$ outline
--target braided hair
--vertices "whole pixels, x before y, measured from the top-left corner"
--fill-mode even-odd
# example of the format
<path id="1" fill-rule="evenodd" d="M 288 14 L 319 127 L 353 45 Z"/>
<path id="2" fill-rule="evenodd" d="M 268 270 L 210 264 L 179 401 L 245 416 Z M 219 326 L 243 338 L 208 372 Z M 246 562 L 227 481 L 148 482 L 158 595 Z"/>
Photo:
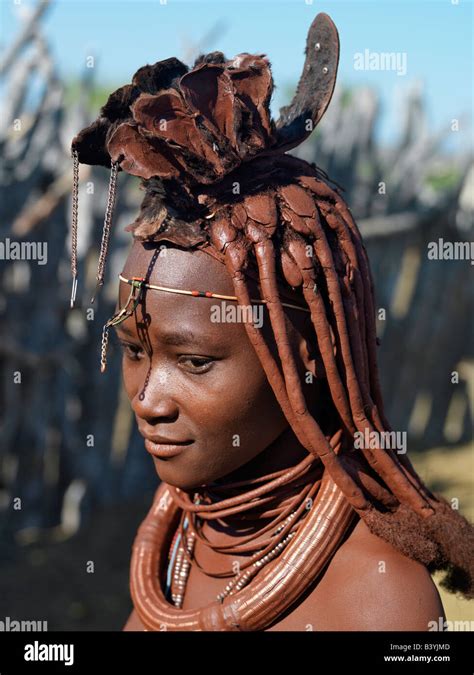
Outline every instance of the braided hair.
<path id="1" fill-rule="evenodd" d="M 254 269 L 265 299 L 278 360 L 270 349 L 259 328 L 246 321 L 245 328 L 283 412 L 301 444 L 320 461 L 369 530 L 432 571 L 445 570 L 443 587 L 473 598 L 473 526 L 440 495 L 433 494 L 417 474 L 407 456 L 379 443 L 354 449 L 354 438 L 369 432 L 377 437 L 392 430 L 384 414 L 377 364 L 374 290 L 368 257 L 357 226 L 338 189 L 317 166 L 285 153 L 310 135 L 330 102 L 335 82 L 339 52 L 337 32 L 330 18 L 320 13 L 313 22 L 308 33 L 305 65 L 293 102 L 281 110 L 277 123 L 270 118 L 269 105 L 273 89 L 270 63 L 265 55 L 240 54 L 229 61 L 221 51 L 199 56 L 191 70 L 175 57 L 142 67 L 135 74 L 131 83 L 112 93 L 96 121 L 73 138 L 72 149 L 76 161 L 105 166 L 141 177 L 145 194 L 138 217 L 127 229 L 137 241 L 170 243 L 190 250 L 210 245 L 221 256 L 232 279 L 239 305 L 250 305 L 248 274 Z M 299 367 L 293 351 L 279 289 L 282 283 L 310 312 L 314 344 L 321 357 L 327 389 L 345 440 L 337 454 L 307 404 Z"/>

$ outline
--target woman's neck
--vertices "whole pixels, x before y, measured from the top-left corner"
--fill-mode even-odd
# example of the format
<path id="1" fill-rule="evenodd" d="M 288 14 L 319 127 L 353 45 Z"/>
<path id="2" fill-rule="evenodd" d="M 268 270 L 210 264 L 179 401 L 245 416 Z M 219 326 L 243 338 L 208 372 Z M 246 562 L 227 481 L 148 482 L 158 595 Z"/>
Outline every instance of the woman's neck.
<path id="1" fill-rule="evenodd" d="M 262 477 L 284 469 L 290 469 L 300 463 L 304 458 L 308 457 L 308 451 L 300 444 L 291 428 L 289 426 L 277 439 L 258 455 L 250 461 L 224 477 L 216 481 L 208 489 L 212 492 L 212 486 L 223 486 L 233 483 Z M 231 517 L 227 522 L 224 518 L 220 522 L 214 521 L 206 521 L 205 529 L 213 540 L 212 532 L 228 535 L 232 538 L 256 533 L 268 523 L 268 519 L 249 520 L 252 514 L 250 510 L 248 514 L 249 518 Z M 252 489 L 243 486 L 243 490 Z M 276 509 L 277 504 L 271 506 Z"/>
<path id="2" fill-rule="evenodd" d="M 289 426 L 278 438 L 254 458 L 245 464 L 219 480 L 215 481 L 215 485 L 221 485 L 258 478 L 296 465 L 308 456 L 308 452 L 301 444 Z"/>

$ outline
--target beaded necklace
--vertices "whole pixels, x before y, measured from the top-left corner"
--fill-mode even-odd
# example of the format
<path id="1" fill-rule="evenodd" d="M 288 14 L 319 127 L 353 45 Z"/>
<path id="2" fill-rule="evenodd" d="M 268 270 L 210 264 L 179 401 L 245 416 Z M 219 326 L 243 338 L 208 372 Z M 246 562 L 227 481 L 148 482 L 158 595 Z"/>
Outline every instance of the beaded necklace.
<path id="1" fill-rule="evenodd" d="M 191 566 L 191 562 L 186 558 L 180 532 L 177 531 L 170 554 L 165 591 L 165 595 L 168 601 L 172 601 L 176 607 L 181 608 L 183 603 Z M 234 578 L 230 581 L 222 592 L 217 595 L 216 599 L 220 602 L 226 597 L 242 589 L 259 570 L 264 565 L 274 559 L 285 547 L 296 533 L 291 532 L 281 541 L 275 545 L 273 549 L 258 560 L 253 563 L 251 569 L 241 573 L 237 572 Z M 193 555 L 196 539 L 195 535 L 191 533 L 186 544 L 189 556 Z M 272 533 L 276 535 L 295 517 L 296 511 L 293 511 L 281 525 Z M 186 516 L 183 527 L 186 531 L 189 521 Z"/>

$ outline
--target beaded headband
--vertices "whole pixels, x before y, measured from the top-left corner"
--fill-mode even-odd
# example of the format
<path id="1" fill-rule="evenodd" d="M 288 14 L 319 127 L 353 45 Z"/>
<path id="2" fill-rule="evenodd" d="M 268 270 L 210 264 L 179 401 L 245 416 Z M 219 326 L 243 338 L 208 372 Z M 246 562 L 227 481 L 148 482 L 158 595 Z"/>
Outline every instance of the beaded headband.
<path id="1" fill-rule="evenodd" d="M 102 333 L 101 352 L 101 373 L 105 372 L 106 366 L 108 340 L 108 331 L 110 327 L 118 325 L 131 316 L 132 316 L 136 309 L 140 300 L 142 290 L 145 288 L 195 297 L 199 297 L 214 298 L 223 300 L 234 301 L 238 300 L 237 296 L 233 296 L 216 293 L 209 291 L 180 289 L 147 283 L 143 277 L 133 277 L 129 280 L 120 274 L 119 279 L 132 287 L 124 307 L 119 309 L 104 325 Z M 290 303 L 282 302 L 281 304 L 286 307 L 306 312 L 311 312 L 308 308 Z M 267 300 L 251 299 L 251 303 L 266 304 Z"/>

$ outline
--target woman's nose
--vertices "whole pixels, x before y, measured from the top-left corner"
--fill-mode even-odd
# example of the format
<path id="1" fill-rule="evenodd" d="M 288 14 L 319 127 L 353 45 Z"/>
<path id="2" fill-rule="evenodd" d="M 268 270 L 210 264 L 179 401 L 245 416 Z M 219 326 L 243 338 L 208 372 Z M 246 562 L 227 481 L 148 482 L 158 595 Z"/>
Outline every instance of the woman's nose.
<path id="1" fill-rule="evenodd" d="M 150 422 L 161 418 L 165 418 L 171 420 L 177 417 L 179 412 L 179 407 L 171 391 L 170 383 L 163 377 L 150 376 L 146 378 L 143 386 L 139 387 L 134 396 L 131 402 L 132 409 L 138 418 L 145 419 Z"/>

